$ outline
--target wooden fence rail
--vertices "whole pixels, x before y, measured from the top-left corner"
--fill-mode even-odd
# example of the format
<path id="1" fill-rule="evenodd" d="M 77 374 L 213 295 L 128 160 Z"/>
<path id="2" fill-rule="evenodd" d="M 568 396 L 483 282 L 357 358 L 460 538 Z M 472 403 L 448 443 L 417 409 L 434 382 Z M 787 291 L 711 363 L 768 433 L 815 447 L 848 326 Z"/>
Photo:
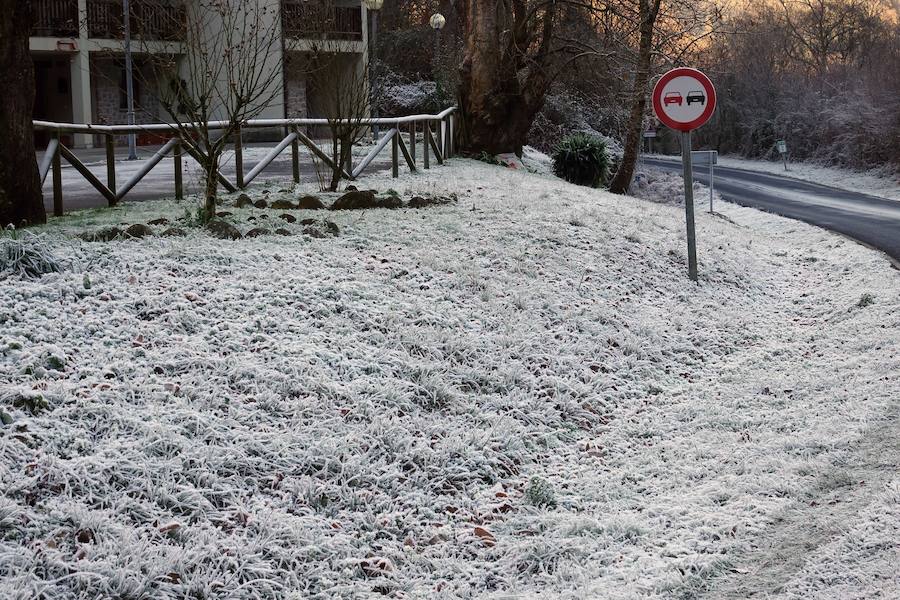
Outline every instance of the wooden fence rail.
<path id="1" fill-rule="evenodd" d="M 42 186 L 51 172 L 55 215 L 60 216 L 64 213 L 61 162 L 65 160 L 113 206 L 124 199 L 137 184 L 169 155 L 173 156 L 175 196 L 183 198 L 183 158 L 185 153 L 202 165 L 206 157 L 192 140 L 182 138 L 175 124 L 113 125 L 74 124 L 34 121 L 34 129 L 51 133 L 51 139 L 38 167 Z M 314 141 L 300 131 L 301 127 L 329 125 L 327 119 L 259 119 L 241 123 L 234 141 L 236 182 L 230 181 L 219 171 L 218 180 L 226 191 L 233 192 L 247 187 L 289 147 L 291 148 L 293 182 L 299 183 L 301 178 L 299 145 L 304 145 L 322 162 L 333 170 L 333 161 Z M 417 172 L 416 143 L 417 130 L 424 134 L 422 149 L 422 165 L 426 170 L 431 167 L 430 154 L 439 165 L 455 153 L 456 109 L 452 107 L 434 115 L 417 115 L 395 118 L 375 118 L 352 121 L 362 126 L 383 126 L 387 129 L 362 161 L 354 167 L 350 165 L 343 173 L 345 179 L 354 180 L 360 176 L 390 143 L 391 149 L 391 171 L 394 178 L 399 177 L 401 157 L 411 172 Z M 130 133 L 150 133 L 170 135 L 170 139 L 121 186 L 116 185 L 115 138 Z M 103 136 L 106 150 L 106 183 L 102 182 L 62 141 L 64 135 L 76 133 Z M 242 131 L 249 128 L 259 132 L 267 129 L 280 130 L 287 135 L 244 175 Z M 211 130 L 224 130 L 230 123 L 219 121 L 205 124 Z M 404 129 L 408 132 L 409 145 L 404 141 L 402 133 Z"/>

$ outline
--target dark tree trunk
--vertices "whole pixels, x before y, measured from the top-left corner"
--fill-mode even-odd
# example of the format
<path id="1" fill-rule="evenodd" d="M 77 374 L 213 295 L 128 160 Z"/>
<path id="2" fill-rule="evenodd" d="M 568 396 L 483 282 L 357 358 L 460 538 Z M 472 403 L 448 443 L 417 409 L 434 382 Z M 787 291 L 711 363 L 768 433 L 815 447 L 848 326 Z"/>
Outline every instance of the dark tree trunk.
<path id="1" fill-rule="evenodd" d="M 631 100 L 631 108 L 627 128 L 622 161 L 610 185 L 610 192 L 621 194 L 627 193 L 633 177 L 643 133 L 643 122 L 647 101 L 647 90 L 651 69 L 653 35 L 661 0 L 640 0 L 640 14 L 641 22 L 638 60 Z"/>
<path id="2" fill-rule="evenodd" d="M 32 117 L 35 90 L 33 62 L 29 52 L 30 2 L 21 0 L 0 0 L 0 90 L 4 90 L 0 97 L 0 228 L 9 224 L 17 226 L 44 223 L 46 218 L 38 171 L 33 138 Z"/>
<path id="3" fill-rule="evenodd" d="M 513 152 L 520 155 L 535 116 L 542 107 L 545 95 L 552 81 L 550 66 L 551 55 L 550 50 L 557 2 L 551 1 L 540 11 L 532 10 L 524 0 L 466 0 L 460 9 L 465 31 L 465 56 L 461 67 L 459 96 L 461 113 L 460 148 L 464 153 L 475 154 L 483 152 L 494 154 Z"/>

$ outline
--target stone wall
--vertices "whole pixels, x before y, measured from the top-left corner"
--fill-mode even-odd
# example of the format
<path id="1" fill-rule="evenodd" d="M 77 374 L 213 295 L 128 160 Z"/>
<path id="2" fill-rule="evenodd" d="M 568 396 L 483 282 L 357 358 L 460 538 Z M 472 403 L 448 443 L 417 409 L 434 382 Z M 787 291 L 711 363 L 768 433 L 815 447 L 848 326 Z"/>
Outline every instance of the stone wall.
<path id="1" fill-rule="evenodd" d="M 93 122 L 97 124 L 120 125 L 127 124 L 127 108 L 123 107 L 121 92 L 124 66 L 119 58 L 99 58 L 91 61 L 92 110 Z M 135 90 L 135 123 L 140 124 L 155 123 L 166 120 L 157 100 L 157 88 L 150 71 L 137 64 L 135 68 L 134 82 Z M 149 136 L 139 136 L 139 143 L 148 144 L 159 143 L 158 139 L 149 139 Z M 126 136 L 117 139 L 117 144 L 127 144 Z"/>
<path id="2" fill-rule="evenodd" d="M 307 83 L 305 69 L 305 61 L 302 57 L 292 56 L 286 59 L 284 74 L 286 103 L 286 118 L 304 118 L 308 116 L 307 95 Z"/>

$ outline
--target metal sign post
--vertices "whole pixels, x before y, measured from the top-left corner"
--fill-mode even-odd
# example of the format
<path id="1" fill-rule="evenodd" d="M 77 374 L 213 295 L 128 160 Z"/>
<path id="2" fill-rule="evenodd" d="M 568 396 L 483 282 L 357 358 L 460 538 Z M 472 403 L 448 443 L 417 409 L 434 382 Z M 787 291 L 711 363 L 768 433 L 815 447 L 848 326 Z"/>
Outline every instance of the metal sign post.
<path id="1" fill-rule="evenodd" d="M 698 275 L 693 196 L 691 131 L 705 124 L 716 110 L 716 94 L 714 86 L 707 76 L 695 68 L 681 68 L 673 69 L 661 76 L 653 88 L 652 100 L 655 114 L 661 123 L 681 133 L 687 241 L 688 247 L 688 275 L 691 280 L 697 281 Z"/>
<path id="2" fill-rule="evenodd" d="M 643 136 L 648 142 L 648 153 L 651 154 L 653 153 L 653 140 L 657 135 L 655 128 L 651 125 L 648 129 L 644 131 Z"/>
<path id="3" fill-rule="evenodd" d="M 688 270 L 689 278 L 695 282 L 698 278 L 694 210 L 693 193 L 691 139 L 691 131 L 684 131 L 681 135 L 685 203 L 686 225 L 688 252 Z"/>
<path id="4" fill-rule="evenodd" d="M 778 140 L 776 143 L 777 149 L 781 156 L 783 160 L 784 170 L 788 172 L 787 159 L 787 146 L 785 140 Z"/>
<path id="5" fill-rule="evenodd" d="M 710 213 L 713 213 L 714 185 L 714 167 L 717 163 L 717 158 L 718 152 L 713 150 L 705 150 L 701 151 L 692 151 L 692 164 L 701 165 L 709 164 L 709 177 L 710 199 Z"/>

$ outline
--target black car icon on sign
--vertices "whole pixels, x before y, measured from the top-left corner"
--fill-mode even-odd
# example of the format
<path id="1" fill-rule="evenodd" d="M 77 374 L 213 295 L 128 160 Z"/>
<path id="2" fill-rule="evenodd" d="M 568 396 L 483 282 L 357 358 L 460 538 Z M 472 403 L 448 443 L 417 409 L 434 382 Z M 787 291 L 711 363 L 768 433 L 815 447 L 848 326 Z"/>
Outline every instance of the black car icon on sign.
<path id="1" fill-rule="evenodd" d="M 689 106 L 695 102 L 705 106 L 706 99 L 705 94 L 701 91 L 691 91 L 687 94 L 686 101 L 687 105 Z"/>

